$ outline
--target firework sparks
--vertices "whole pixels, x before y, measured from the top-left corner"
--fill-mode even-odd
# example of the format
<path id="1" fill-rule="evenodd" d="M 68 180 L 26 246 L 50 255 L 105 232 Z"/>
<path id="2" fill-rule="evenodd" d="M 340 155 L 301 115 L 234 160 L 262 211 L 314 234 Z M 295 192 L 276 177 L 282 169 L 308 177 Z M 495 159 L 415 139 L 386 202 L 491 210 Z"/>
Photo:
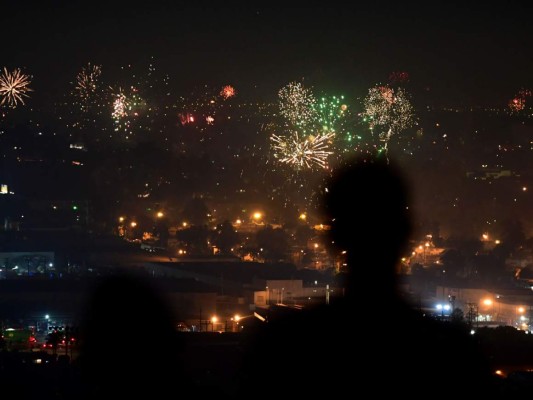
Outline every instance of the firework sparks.
<path id="1" fill-rule="evenodd" d="M 98 84 L 98 80 L 101 74 L 101 66 L 93 65 L 89 64 L 85 67 L 83 67 L 81 72 L 77 75 L 76 80 L 76 86 L 75 88 L 80 98 L 84 101 L 89 101 L 92 95 L 96 92 Z"/>
<path id="2" fill-rule="evenodd" d="M 20 69 L 16 69 L 12 72 L 9 72 L 4 66 L 4 72 L 0 76 L 0 98 L 1 96 L 0 106 L 5 106 L 15 108 L 18 104 L 18 102 L 24 104 L 24 97 L 29 97 L 28 92 L 33 91 L 29 87 L 31 80 L 29 76 L 22 73 Z"/>
<path id="3" fill-rule="evenodd" d="M 525 99 L 524 99 L 520 97 L 515 97 L 509 101 L 508 105 L 512 113 L 516 113 L 523 110 L 525 107 Z"/>
<path id="4" fill-rule="evenodd" d="M 315 107 L 316 100 L 310 90 L 306 89 L 299 83 L 291 82 L 280 90 L 278 94 L 279 98 L 279 106 L 281 115 L 290 123 L 293 125 L 304 129 L 315 121 L 317 117 Z"/>
<path id="5" fill-rule="evenodd" d="M 236 95 L 236 91 L 235 88 L 230 85 L 225 85 L 220 92 L 220 96 L 224 98 L 226 100 L 229 98 L 233 97 Z"/>
<path id="6" fill-rule="evenodd" d="M 392 72 L 389 76 L 389 80 L 393 83 L 399 83 L 397 84 L 405 83 L 409 82 L 409 75 L 407 72 L 399 71 L 394 71 L 396 72 Z"/>
<path id="7" fill-rule="evenodd" d="M 194 123 L 195 119 L 193 115 L 190 113 L 179 113 L 178 116 L 181 124 L 183 125 L 191 123 Z"/>
<path id="8" fill-rule="evenodd" d="M 328 150 L 330 142 L 334 136 L 334 132 L 323 135 L 319 134 L 316 136 L 311 135 L 302 139 L 296 131 L 289 137 L 279 136 L 275 135 L 271 135 L 272 147 L 275 152 L 274 157 L 283 163 L 289 164 L 298 169 L 306 168 L 311 169 L 315 167 L 327 168 L 327 159 L 333 152 Z"/>
<path id="9" fill-rule="evenodd" d="M 384 144 L 384 150 L 387 151 L 388 142 L 392 136 L 407 128 L 411 127 L 414 123 L 414 109 L 407 95 L 404 90 L 400 88 L 395 90 L 386 86 L 379 86 L 370 89 L 368 94 L 364 101 L 365 110 L 363 116 L 370 121 L 370 127 L 372 130 L 377 127 L 382 127 L 386 130 L 379 133 L 379 138 Z"/>
<path id="10" fill-rule="evenodd" d="M 112 118 L 116 121 L 120 120 L 122 118 L 127 116 L 128 104 L 128 100 L 124 93 L 120 92 L 116 94 L 115 93 L 115 98 L 113 102 L 113 107 Z"/>
<path id="11" fill-rule="evenodd" d="M 333 96 L 329 97 L 322 97 L 319 102 L 315 104 L 315 108 L 317 116 L 318 122 L 321 126 L 324 132 L 335 132 L 337 128 L 337 122 L 343 117 L 345 112 L 347 109 L 347 105 L 343 104 L 344 96 L 336 97 L 338 96 Z"/>
<path id="12" fill-rule="evenodd" d="M 526 97 L 532 96 L 531 95 L 531 91 L 527 89 L 521 89 L 516 97 L 510 100 L 508 104 L 511 113 L 517 113 L 525 109 L 526 103 Z"/>

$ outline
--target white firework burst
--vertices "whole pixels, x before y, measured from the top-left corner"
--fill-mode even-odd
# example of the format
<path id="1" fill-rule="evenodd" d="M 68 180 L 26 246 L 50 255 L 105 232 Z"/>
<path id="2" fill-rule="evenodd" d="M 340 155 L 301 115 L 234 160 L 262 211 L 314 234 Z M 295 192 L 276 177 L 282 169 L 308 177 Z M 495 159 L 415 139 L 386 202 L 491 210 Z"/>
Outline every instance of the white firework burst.
<path id="1" fill-rule="evenodd" d="M 318 134 L 316 136 L 310 135 L 304 138 L 299 136 L 298 132 L 293 132 L 289 137 L 273 135 L 271 136 L 272 146 L 274 153 L 274 157 L 283 163 L 289 164 L 293 166 L 297 169 L 302 169 L 304 168 L 311 169 L 315 167 L 327 168 L 327 159 L 333 152 L 329 150 L 330 143 L 335 135 L 334 133 Z"/>
<path id="2" fill-rule="evenodd" d="M 3 74 L 0 75 L 0 106 L 5 106 L 15 108 L 19 103 L 25 104 L 23 99 L 29 97 L 28 92 L 33 91 L 29 87 L 31 80 L 30 76 L 23 74 L 20 69 L 16 69 L 12 72 L 9 72 L 4 66 Z"/>

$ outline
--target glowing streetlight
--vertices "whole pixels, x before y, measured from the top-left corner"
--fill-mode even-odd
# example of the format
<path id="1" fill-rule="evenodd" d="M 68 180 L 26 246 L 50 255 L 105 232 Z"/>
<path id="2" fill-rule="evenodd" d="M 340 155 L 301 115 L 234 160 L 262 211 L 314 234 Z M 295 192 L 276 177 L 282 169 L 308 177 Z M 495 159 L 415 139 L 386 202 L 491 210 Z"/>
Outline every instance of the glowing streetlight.
<path id="1" fill-rule="evenodd" d="M 449 304 L 437 304 L 436 307 L 437 310 L 441 312 L 441 318 L 444 318 L 445 314 L 445 312 L 448 312 L 448 314 L 451 310 L 451 305 Z"/>
<path id="2" fill-rule="evenodd" d="M 130 222 L 132 223 L 130 224 L 132 228 L 136 227 L 137 225 L 137 223 L 133 221 L 134 222 Z"/>
<path id="3" fill-rule="evenodd" d="M 214 327 L 218 320 L 219 319 L 215 316 L 214 315 L 211 319 L 212 327 L 212 331 L 214 331 Z"/>
<path id="4" fill-rule="evenodd" d="M 255 212 L 253 215 L 253 219 L 257 221 L 261 220 L 263 216 L 261 212 Z"/>
<path id="5" fill-rule="evenodd" d="M 307 217 L 308 216 L 304 213 L 301 213 L 299 217 L 299 219 L 305 221 Z"/>
<path id="6" fill-rule="evenodd" d="M 188 225 L 188 223 L 184 221 L 183 223 L 182 221 L 182 225 L 185 229 Z"/>
<path id="7" fill-rule="evenodd" d="M 126 217 L 121 217 L 123 216 L 119 217 L 119 222 L 122 222 L 120 223 L 124 222 L 125 218 Z"/>
<path id="8" fill-rule="evenodd" d="M 158 213 L 157 211 L 157 216 L 158 218 L 162 218 L 164 215 L 164 213 L 160 211 Z"/>

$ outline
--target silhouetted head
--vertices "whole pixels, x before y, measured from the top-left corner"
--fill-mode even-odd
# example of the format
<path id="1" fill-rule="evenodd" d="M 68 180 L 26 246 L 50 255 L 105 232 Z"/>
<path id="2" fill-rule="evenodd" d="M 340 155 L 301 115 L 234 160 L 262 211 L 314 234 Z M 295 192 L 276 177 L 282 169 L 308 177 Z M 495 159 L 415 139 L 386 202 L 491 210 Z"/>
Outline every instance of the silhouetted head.
<path id="1" fill-rule="evenodd" d="M 350 277 L 351 282 L 360 275 L 361 278 L 376 277 L 384 278 L 394 275 L 396 263 L 406 249 L 412 226 L 410 217 L 407 184 L 397 167 L 381 157 L 368 160 L 358 160 L 337 172 L 327 187 L 324 200 L 326 215 L 330 218 L 331 238 L 339 249 L 347 251 Z"/>
<path id="2" fill-rule="evenodd" d="M 139 278 L 127 276 L 108 277 L 97 285 L 91 297 L 83 328 L 82 366 L 94 394 L 155 394 L 167 389 L 178 371 L 176 332 L 173 326 L 173 320 L 165 302 L 151 286 Z"/>

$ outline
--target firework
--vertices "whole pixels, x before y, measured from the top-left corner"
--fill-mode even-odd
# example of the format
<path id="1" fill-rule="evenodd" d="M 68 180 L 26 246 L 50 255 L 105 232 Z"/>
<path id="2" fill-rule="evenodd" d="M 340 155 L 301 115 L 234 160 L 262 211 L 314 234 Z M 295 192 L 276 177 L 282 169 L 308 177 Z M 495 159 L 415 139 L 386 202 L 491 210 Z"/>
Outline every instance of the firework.
<path id="1" fill-rule="evenodd" d="M 395 90 L 386 86 L 378 86 L 370 89 L 368 94 L 364 101 L 365 110 L 363 114 L 364 118 L 369 120 L 371 131 L 378 127 L 385 129 L 379 133 L 379 138 L 384 144 L 383 148 L 387 151 L 387 146 L 391 137 L 401 131 L 410 127 L 414 124 L 414 109 L 407 95 L 404 90 L 400 88 Z"/>
<path id="2" fill-rule="evenodd" d="M 513 114 L 523 110 L 525 107 L 525 99 L 524 99 L 520 97 L 515 97 L 509 101 L 508 106 Z"/>
<path id="3" fill-rule="evenodd" d="M 509 108 L 511 113 L 517 113 L 525 109 L 526 103 L 526 97 L 532 96 L 531 95 L 531 91 L 527 89 L 521 89 L 518 93 L 518 95 L 516 96 L 508 102 L 508 106 Z"/>
<path id="4" fill-rule="evenodd" d="M 190 113 L 179 113 L 178 116 L 181 124 L 184 125 L 186 124 L 193 123 L 195 120 L 194 116 Z"/>
<path id="5" fill-rule="evenodd" d="M 528 97 L 532 95 L 531 91 L 528 89 L 521 89 L 519 92 L 519 96 L 523 98 L 524 98 Z"/>
<path id="6" fill-rule="evenodd" d="M 391 83 L 396 83 L 398 84 L 405 83 L 409 82 L 409 74 L 406 72 L 402 72 L 394 71 L 396 72 L 392 72 L 389 76 L 389 79 Z"/>
<path id="7" fill-rule="evenodd" d="M 271 135 L 272 147 L 275 153 L 274 157 L 283 163 L 289 164 L 298 169 L 311 169 L 315 167 L 327 168 L 327 159 L 333 152 L 329 150 L 329 145 L 335 133 L 329 133 L 323 135 L 319 134 L 315 136 L 311 135 L 301 138 L 298 132 L 294 132 L 288 137 Z"/>
<path id="8" fill-rule="evenodd" d="M 15 108 L 18 104 L 18 102 L 24 104 L 24 97 L 29 97 L 28 92 L 33 91 L 28 87 L 31 82 L 31 78 L 27 75 L 23 74 L 20 69 L 16 69 L 12 72 L 9 72 L 4 66 L 4 72 L 0 76 L 0 98 L 1 96 L 0 106 L 5 106 Z"/>
<path id="9" fill-rule="evenodd" d="M 291 124 L 296 127 L 304 129 L 304 130 L 315 122 L 317 118 L 315 106 L 316 101 L 313 95 L 309 89 L 305 89 L 301 84 L 292 82 L 282 88 L 278 93 L 279 99 L 279 106 L 281 115 Z"/>
<path id="10" fill-rule="evenodd" d="M 128 99 L 125 94 L 121 91 L 114 95 L 112 118 L 117 121 L 127 116 L 127 111 L 129 107 Z"/>
<path id="11" fill-rule="evenodd" d="M 220 96 L 224 98 L 226 100 L 229 98 L 234 97 L 236 94 L 236 90 L 230 85 L 225 85 L 220 92 Z"/>
<path id="12" fill-rule="evenodd" d="M 322 97 L 319 102 L 314 104 L 315 111 L 317 116 L 317 121 L 324 132 L 335 132 L 337 129 L 339 120 L 344 117 L 345 112 L 347 109 L 347 105 L 343 103 L 344 99 L 344 96 L 336 97 L 338 96 L 333 96 L 329 97 Z"/>
<path id="13" fill-rule="evenodd" d="M 386 102 L 390 105 L 394 102 L 394 90 L 386 86 L 381 86 L 377 88 L 380 91 L 381 95 Z"/>
<path id="14" fill-rule="evenodd" d="M 101 66 L 93 65 L 89 64 L 85 67 L 83 67 L 81 72 L 77 75 L 76 80 L 76 84 L 75 88 L 78 95 L 84 102 L 88 102 L 93 94 L 94 95 L 97 89 L 98 84 L 98 80 L 101 74 Z"/>

